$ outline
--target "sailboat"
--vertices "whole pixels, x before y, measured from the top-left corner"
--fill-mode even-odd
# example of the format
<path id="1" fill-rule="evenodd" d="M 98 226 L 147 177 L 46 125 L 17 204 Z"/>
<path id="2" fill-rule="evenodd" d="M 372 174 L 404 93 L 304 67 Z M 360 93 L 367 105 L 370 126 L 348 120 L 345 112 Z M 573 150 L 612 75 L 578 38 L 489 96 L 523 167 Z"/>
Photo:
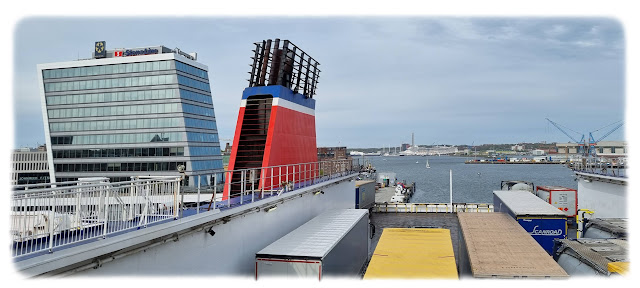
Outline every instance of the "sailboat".
<path id="1" fill-rule="evenodd" d="M 426 168 L 430 168 L 430 166 L 427 158 L 426 163 Z"/>

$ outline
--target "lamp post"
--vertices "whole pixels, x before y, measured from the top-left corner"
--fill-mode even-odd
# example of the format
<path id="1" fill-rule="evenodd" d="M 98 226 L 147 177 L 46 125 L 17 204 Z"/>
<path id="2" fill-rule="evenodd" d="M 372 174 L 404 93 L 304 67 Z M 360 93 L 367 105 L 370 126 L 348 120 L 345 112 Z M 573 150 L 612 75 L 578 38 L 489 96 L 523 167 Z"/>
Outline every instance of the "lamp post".
<path id="1" fill-rule="evenodd" d="M 181 175 L 181 185 L 180 193 L 181 198 L 180 209 L 180 217 L 181 219 L 183 215 L 184 205 L 184 194 L 183 189 L 184 191 L 185 172 L 186 167 L 185 166 L 181 164 L 182 165 L 178 165 L 177 168 L 178 171 Z"/>

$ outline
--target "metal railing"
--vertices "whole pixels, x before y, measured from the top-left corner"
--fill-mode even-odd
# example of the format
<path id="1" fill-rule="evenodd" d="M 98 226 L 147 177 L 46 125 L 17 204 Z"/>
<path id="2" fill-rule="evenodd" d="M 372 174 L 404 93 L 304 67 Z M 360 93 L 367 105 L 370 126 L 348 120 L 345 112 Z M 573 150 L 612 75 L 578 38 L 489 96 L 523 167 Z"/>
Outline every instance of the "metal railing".
<path id="1" fill-rule="evenodd" d="M 621 157 L 619 158 L 583 158 L 582 161 L 577 161 L 572 163 L 572 169 L 577 172 L 581 172 L 601 175 L 606 176 L 617 177 L 621 177 L 626 178 L 626 157 Z"/>
<path id="2" fill-rule="evenodd" d="M 16 257 L 28 255 L 44 251 L 52 252 L 55 248 L 72 245 L 84 241 L 119 233 L 133 228 L 145 227 L 149 224 L 178 217 L 180 186 L 180 177 L 158 177 L 148 179 L 111 183 L 102 180 L 86 181 L 77 181 L 58 183 L 50 183 L 60 187 L 50 187 L 13 192 L 11 207 L 11 220 L 12 256 Z"/>
<path id="3" fill-rule="evenodd" d="M 323 161 L 264 167 L 233 170 L 225 171 L 221 173 L 202 175 L 196 176 L 195 188 L 191 192 L 196 192 L 198 205 L 202 202 L 208 202 L 207 210 L 221 208 L 230 208 L 250 203 L 274 196 L 293 191 L 336 178 L 360 172 L 361 167 L 359 159 Z M 199 196 L 203 193 L 212 194 L 211 199 L 203 199 Z M 233 182 L 234 174 L 239 174 L 238 180 Z"/>
<path id="4" fill-rule="evenodd" d="M 485 203 L 453 203 L 453 209 L 451 203 L 374 203 L 373 212 L 390 213 L 441 213 L 474 212 L 494 212 L 493 204 Z"/>
<path id="5" fill-rule="evenodd" d="M 81 244 L 80 242 L 122 233 L 166 220 L 182 218 L 185 212 L 184 189 L 181 176 L 140 176 L 132 177 L 132 181 L 109 183 L 107 178 L 94 178 L 67 182 L 39 184 L 22 191 L 13 191 L 11 215 L 12 254 L 13 258 L 45 252 L 52 252 L 57 248 Z M 202 209 L 229 209 L 293 191 L 336 178 L 358 173 L 361 168 L 358 159 L 325 161 L 226 171 L 216 174 L 191 176 L 196 182 L 191 191 L 197 193 L 196 214 Z M 235 184 L 241 189 L 223 199 L 222 190 Z M 233 173 L 241 173 L 240 181 L 231 182 Z M 211 193 L 211 198 L 202 198 L 200 193 Z"/>

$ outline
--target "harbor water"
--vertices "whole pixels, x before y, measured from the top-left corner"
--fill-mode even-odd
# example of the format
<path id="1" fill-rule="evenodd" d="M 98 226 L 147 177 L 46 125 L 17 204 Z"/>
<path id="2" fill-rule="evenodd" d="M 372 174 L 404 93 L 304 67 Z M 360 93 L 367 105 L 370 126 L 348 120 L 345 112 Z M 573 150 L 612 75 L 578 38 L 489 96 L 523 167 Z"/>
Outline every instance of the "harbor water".
<path id="1" fill-rule="evenodd" d="M 453 202 L 466 203 L 492 203 L 492 191 L 499 190 L 501 181 L 506 180 L 520 180 L 532 182 L 535 186 L 544 185 L 562 186 L 570 188 L 577 189 L 574 173 L 568 168 L 559 164 L 540 165 L 534 164 L 501 165 L 495 164 L 465 164 L 463 161 L 474 158 L 447 156 L 398 156 L 394 157 L 375 156 L 364 158 L 371 162 L 378 172 L 396 172 L 398 181 L 415 182 L 417 190 L 409 202 L 414 203 L 449 203 L 449 170 L 453 170 Z M 429 170 L 425 167 L 427 159 L 430 166 Z"/>

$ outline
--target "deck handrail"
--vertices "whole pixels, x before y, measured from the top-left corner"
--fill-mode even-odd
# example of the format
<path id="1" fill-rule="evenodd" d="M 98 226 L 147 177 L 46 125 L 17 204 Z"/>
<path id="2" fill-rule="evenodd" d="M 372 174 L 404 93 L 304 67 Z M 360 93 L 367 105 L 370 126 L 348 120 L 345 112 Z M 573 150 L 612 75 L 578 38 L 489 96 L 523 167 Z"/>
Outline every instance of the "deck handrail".
<path id="1" fill-rule="evenodd" d="M 56 249 L 82 244 L 93 239 L 104 238 L 147 227 L 152 224 L 184 217 L 185 206 L 184 199 L 184 179 L 180 176 L 133 176 L 131 181 L 110 183 L 101 178 L 57 183 L 50 183 L 41 186 L 46 188 L 12 191 L 11 220 L 12 248 L 12 257 L 16 258 L 41 253 L 52 253 Z M 196 215 L 202 209 L 234 209 L 244 205 L 270 198 L 336 178 L 356 174 L 361 168 L 357 159 L 349 159 L 303 163 L 227 171 L 220 173 L 199 176 L 212 176 L 212 185 L 207 186 L 212 192 L 212 199 L 200 199 L 202 177 L 196 177 L 197 193 Z M 223 182 L 217 181 L 218 174 L 242 173 L 242 179 L 238 184 L 243 187 L 242 192 L 220 202 L 216 197 Z M 269 186 L 264 183 L 275 178 L 283 178 L 291 180 L 286 186 Z M 258 178 L 257 170 L 272 170 L 268 178 L 263 171 Z M 285 173 L 273 174 L 276 169 Z M 324 168 L 328 171 L 318 171 Z M 256 185 L 259 180 L 262 185 Z"/>

